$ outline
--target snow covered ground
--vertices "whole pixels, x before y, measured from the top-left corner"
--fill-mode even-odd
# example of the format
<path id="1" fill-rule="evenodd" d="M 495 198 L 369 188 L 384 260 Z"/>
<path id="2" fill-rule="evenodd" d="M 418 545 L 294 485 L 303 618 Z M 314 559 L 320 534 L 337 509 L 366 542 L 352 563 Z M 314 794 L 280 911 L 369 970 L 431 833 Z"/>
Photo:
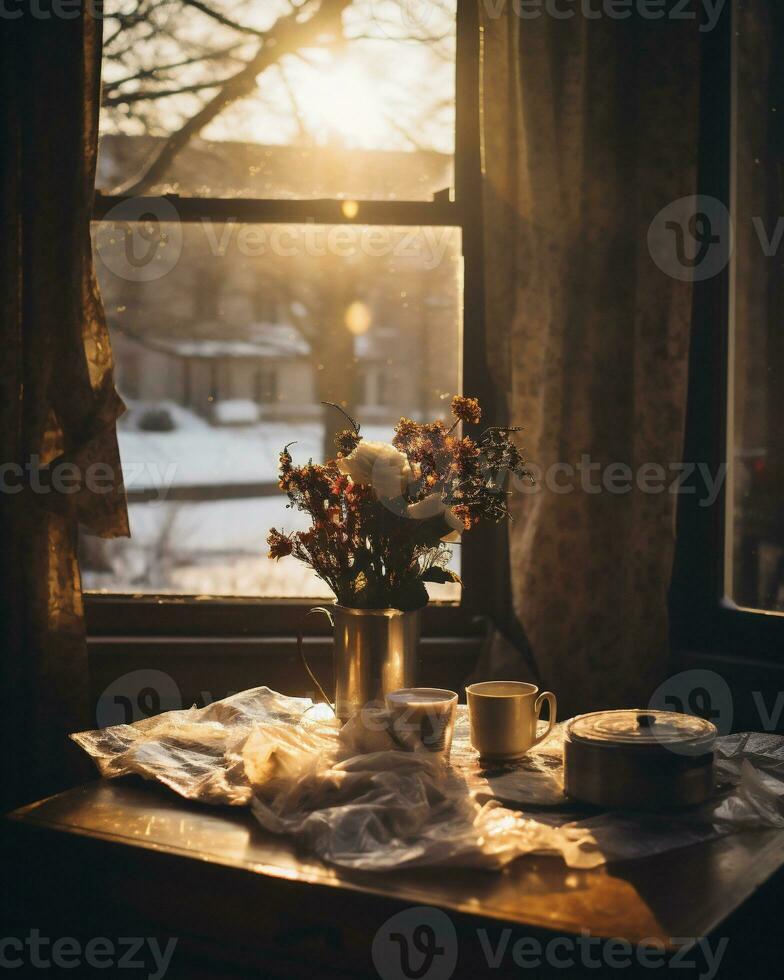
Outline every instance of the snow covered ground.
<path id="1" fill-rule="evenodd" d="M 295 462 L 302 464 L 310 459 L 321 460 L 323 428 L 320 423 L 261 422 L 242 426 L 215 426 L 191 412 L 171 402 L 162 402 L 175 424 L 174 430 L 167 432 L 144 431 L 138 428 L 138 420 L 143 413 L 141 407 L 132 405 L 127 418 L 121 421 L 118 432 L 125 483 L 128 488 L 145 489 L 212 484 L 268 482 L 276 480 L 279 453 L 288 442 L 297 442 L 291 449 Z M 371 440 L 391 440 L 393 433 L 390 426 L 362 426 L 362 435 Z"/>
<path id="2" fill-rule="evenodd" d="M 314 574 L 292 558 L 274 562 L 267 558 L 266 536 L 271 525 L 289 532 L 307 527 L 306 518 L 298 511 L 287 509 L 285 495 L 199 502 L 157 500 L 129 505 L 131 539 L 104 540 L 83 538 L 82 566 L 85 589 L 113 592 L 146 592 L 323 598 L 331 594 Z M 171 432 L 140 431 L 136 423 L 142 412 L 134 405 L 119 427 L 120 451 L 127 488 L 167 490 L 171 486 L 270 482 L 276 480 L 279 454 L 285 443 L 297 440 L 290 450 L 297 464 L 321 457 L 323 431 L 320 424 L 261 423 L 239 427 L 215 427 L 174 403 L 164 403 L 176 426 Z M 365 426 L 362 434 L 369 439 L 391 440 L 392 432 L 389 427 Z M 458 586 L 432 586 L 433 598 L 458 599 Z"/>

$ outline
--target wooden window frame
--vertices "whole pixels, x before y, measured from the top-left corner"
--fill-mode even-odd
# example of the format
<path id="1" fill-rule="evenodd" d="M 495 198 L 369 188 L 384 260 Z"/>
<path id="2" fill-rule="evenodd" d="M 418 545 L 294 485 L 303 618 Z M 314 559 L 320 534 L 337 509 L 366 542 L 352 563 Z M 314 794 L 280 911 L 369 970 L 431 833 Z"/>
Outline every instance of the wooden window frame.
<path id="1" fill-rule="evenodd" d="M 482 193 L 480 138 L 480 87 L 481 41 L 477 5 L 469 0 L 457 0 L 455 164 L 454 195 L 443 191 L 428 201 L 360 201 L 356 217 L 345 217 L 341 200 L 229 199 L 168 196 L 184 222 L 233 218 L 242 222 L 348 224 L 391 226 L 456 227 L 461 229 L 463 258 L 463 391 L 480 396 L 488 407 L 492 402 L 484 340 Z M 180 595 L 85 593 L 85 607 L 89 637 L 148 637 L 160 642 L 188 637 L 291 638 L 302 624 L 310 635 L 324 632 L 316 616 L 303 625 L 303 613 L 314 604 L 312 600 L 287 598 L 203 597 Z M 466 536 L 461 546 L 463 587 L 460 604 L 431 602 L 424 613 L 424 636 L 480 636 L 484 628 L 478 618 L 493 608 L 494 583 L 503 581 L 494 559 L 499 553 L 500 528 L 481 528 Z M 93 220 L 100 221 L 127 198 L 96 192 Z M 150 209 L 158 198 L 149 198 Z"/>
<path id="2" fill-rule="evenodd" d="M 780 661 L 784 650 L 784 614 L 740 608 L 729 597 L 725 574 L 725 550 L 727 527 L 727 494 L 732 475 L 730 470 L 713 507 L 700 507 L 695 495 L 680 495 L 678 505 L 676 556 L 670 598 L 671 637 L 674 654 Z M 684 460 L 705 462 L 714 473 L 728 464 L 728 390 L 731 329 L 730 292 L 732 266 L 730 262 L 720 275 L 694 284 L 693 319 L 689 371 L 688 402 Z M 733 144 L 733 3 L 726 4 L 716 29 L 703 35 L 702 50 L 700 141 L 698 193 L 720 200 L 735 219 L 732 190 Z"/>

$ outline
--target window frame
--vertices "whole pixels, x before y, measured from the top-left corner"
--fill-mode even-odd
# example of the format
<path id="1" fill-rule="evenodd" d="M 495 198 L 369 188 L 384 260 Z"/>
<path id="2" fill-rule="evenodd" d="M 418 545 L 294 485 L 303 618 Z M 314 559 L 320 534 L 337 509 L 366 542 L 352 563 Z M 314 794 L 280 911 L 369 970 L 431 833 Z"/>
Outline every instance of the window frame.
<path id="1" fill-rule="evenodd" d="M 721 466 L 728 468 L 714 507 L 700 507 L 695 495 L 681 494 L 678 500 L 676 551 L 670 595 L 670 629 L 673 652 L 677 655 L 702 654 L 710 656 L 779 661 L 784 651 L 784 613 L 739 607 L 730 598 L 725 580 L 728 522 L 728 497 L 732 482 L 732 463 L 728 437 L 729 392 L 732 320 L 731 301 L 732 261 L 719 275 L 694 284 L 684 460 L 705 462 L 715 474 Z M 716 198 L 726 206 L 735 221 L 733 193 L 734 30 L 734 2 L 726 5 L 715 30 L 702 35 L 702 54 L 698 194 Z"/>
<path id="2" fill-rule="evenodd" d="M 446 189 L 427 201 L 359 201 L 355 217 L 345 216 L 340 199 L 309 200 L 181 197 L 173 193 L 163 196 L 175 206 L 182 222 L 235 219 L 240 222 L 349 225 L 457 227 L 461 229 L 463 262 L 463 319 L 462 390 L 478 396 L 487 407 L 492 404 L 483 329 L 484 316 L 480 115 L 481 38 L 477 5 L 468 0 L 456 0 L 454 196 Z M 89 636 L 154 636 L 158 639 L 189 636 L 220 636 L 271 637 L 296 633 L 314 600 L 295 598 L 266 598 L 85 592 L 84 600 Z M 496 582 L 501 581 L 496 555 L 500 555 L 501 528 L 481 528 L 470 533 L 461 545 L 463 587 L 460 603 L 431 602 L 424 613 L 423 630 L 424 636 L 480 636 L 484 628 L 477 619 L 493 608 Z M 96 192 L 92 218 L 98 222 L 129 198 Z M 307 633 L 324 632 L 314 616 L 304 625 Z M 136 202 L 152 204 L 160 198 L 137 197 Z"/>

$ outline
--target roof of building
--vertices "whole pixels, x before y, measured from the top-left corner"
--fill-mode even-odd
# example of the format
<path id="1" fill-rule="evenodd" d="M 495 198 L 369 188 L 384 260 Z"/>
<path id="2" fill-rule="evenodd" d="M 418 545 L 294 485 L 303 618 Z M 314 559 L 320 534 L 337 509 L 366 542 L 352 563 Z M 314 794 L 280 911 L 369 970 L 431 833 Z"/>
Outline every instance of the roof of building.
<path id="1" fill-rule="evenodd" d="M 367 200 L 428 199 L 434 191 L 449 187 L 452 177 L 452 156 L 428 150 L 407 151 L 350 150 L 340 147 L 271 145 L 225 141 L 210 141 L 194 138 L 175 158 L 168 168 L 166 179 L 155 184 L 146 193 L 155 195 L 167 193 L 202 196 L 309 199 L 350 197 Z M 106 134 L 101 137 L 96 186 L 108 194 L 127 180 L 141 174 L 166 141 L 165 137 Z"/>
<path id="2" fill-rule="evenodd" d="M 197 325 L 193 332 L 200 335 L 186 338 L 157 338 L 152 342 L 138 336 L 133 338 L 144 345 L 181 357 L 205 359 L 259 357 L 264 359 L 307 357 L 311 352 L 311 347 L 297 328 L 289 324 L 269 323 L 253 323 L 242 327 L 242 337 L 225 337 L 225 326 L 220 324 L 202 324 Z"/>

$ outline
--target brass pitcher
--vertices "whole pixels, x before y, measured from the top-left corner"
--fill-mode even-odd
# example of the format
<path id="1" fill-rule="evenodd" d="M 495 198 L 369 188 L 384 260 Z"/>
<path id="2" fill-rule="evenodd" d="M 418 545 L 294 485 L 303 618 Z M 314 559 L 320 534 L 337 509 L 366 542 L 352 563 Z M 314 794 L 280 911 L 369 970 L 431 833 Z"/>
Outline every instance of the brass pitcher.
<path id="1" fill-rule="evenodd" d="M 340 721 L 346 721 L 370 702 L 383 702 L 384 696 L 391 691 L 415 685 L 420 630 L 421 610 L 404 612 L 396 609 L 357 609 L 336 605 L 328 607 L 316 607 L 309 612 L 327 615 L 334 628 L 333 657 L 335 684 L 335 712 Z M 321 687 L 303 657 L 303 661 L 310 677 L 327 700 Z"/>

